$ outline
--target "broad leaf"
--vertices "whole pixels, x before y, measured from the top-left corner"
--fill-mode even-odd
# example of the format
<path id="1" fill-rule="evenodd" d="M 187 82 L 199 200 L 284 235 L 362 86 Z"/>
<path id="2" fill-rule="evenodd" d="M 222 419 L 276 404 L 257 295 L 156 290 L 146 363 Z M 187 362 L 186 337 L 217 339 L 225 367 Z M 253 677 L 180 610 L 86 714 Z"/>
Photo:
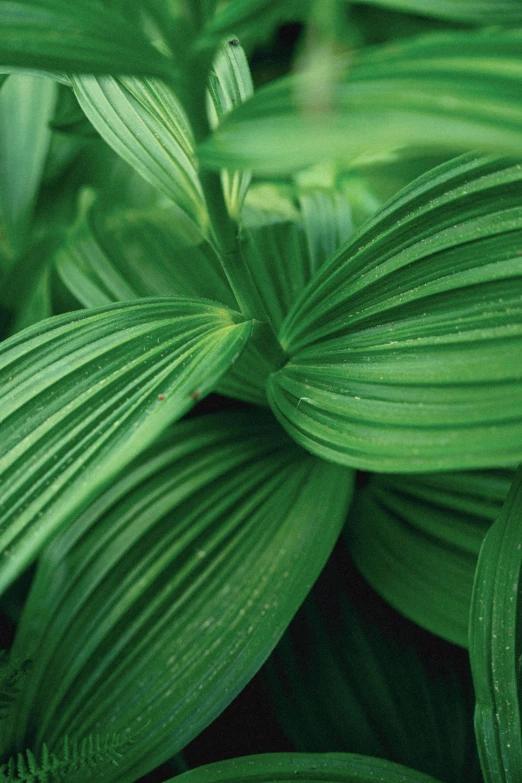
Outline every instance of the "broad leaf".
<path id="1" fill-rule="evenodd" d="M 357 755 L 328 753 L 322 754 L 299 754 L 281 753 L 260 755 L 227 760 L 192 770 L 170 781 L 184 783 L 273 783 L 292 783 L 297 780 L 309 782 L 317 780 L 326 783 L 401 783 L 438 783 L 433 778 L 384 760 Z"/>
<path id="2" fill-rule="evenodd" d="M 315 274 L 289 313 L 280 331 L 281 344 L 291 358 L 285 367 L 271 377 L 268 394 L 276 415 L 296 440 L 319 456 L 353 466 L 377 471 L 412 472 L 503 466 L 522 459 L 522 213 L 519 202 L 522 171 L 518 165 L 469 156 L 442 165 L 404 190 Z"/>
<path id="3" fill-rule="evenodd" d="M 419 474 L 406 477 L 391 475 L 374 475 L 358 494 L 346 528 L 346 536 L 355 563 L 366 579 L 383 598 L 416 623 L 454 643 L 466 647 L 468 643 L 468 622 L 473 581 L 479 549 L 487 530 L 498 514 L 511 484 L 513 470 L 466 473 Z"/>
<path id="4" fill-rule="evenodd" d="M 245 344 L 252 326 L 235 313 L 202 300 L 164 298 L 77 312 L 49 319 L 12 337 L 0 346 L 1 429 L 0 452 L 0 472 L 2 476 L 2 505 L 0 511 L 1 589 L 5 588 L 32 559 L 49 537 L 81 510 L 83 506 L 170 423 L 191 408 L 197 398 L 209 392 Z"/>
<path id="5" fill-rule="evenodd" d="M 514 26 L 522 24 L 522 8 L 519 0 L 357 0 L 357 2 L 425 16 L 453 20 L 459 22 L 470 22 L 483 25 L 497 25 L 504 24 Z"/>
<path id="6" fill-rule="evenodd" d="M 342 58 L 323 71 L 298 74 L 276 81 L 258 91 L 252 99 L 236 109 L 199 150 L 200 162 L 210 168 L 243 168 L 266 174 L 283 174 L 332 158 L 344 160 L 397 149 L 409 145 L 440 148 L 449 152 L 466 151 L 476 148 L 522 152 L 522 110 L 519 99 L 522 82 L 522 35 L 520 31 L 489 30 L 428 35 Z"/>
<path id="7" fill-rule="evenodd" d="M 210 123 L 212 128 L 216 128 L 233 108 L 244 102 L 253 95 L 253 84 L 246 56 L 237 38 L 233 38 L 224 42 L 218 51 L 209 78 L 209 102 Z M 225 198 L 229 212 L 234 219 L 238 220 L 246 193 L 250 183 L 251 176 L 249 172 L 223 171 L 222 178 Z"/>
<path id="8" fill-rule="evenodd" d="M 34 666 L 18 707 L 12 741 L 39 747 L 43 740 L 58 748 L 64 733 L 78 738 L 93 732 L 140 730 L 130 750 L 102 780 L 130 783 L 175 753 L 201 731 L 232 699 L 266 659 L 321 570 L 342 527 L 353 486 L 352 471 L 313 458 L 290 441 L 269 413 L 254 411 L 243 414 L 213 415 L 177 424 L 123 473 L 44 553 L 19 629 L 12 654 L 34 656 Z"/>
<path id="9" fill-rule="evenodd" d="M 205 297 L 229 306 L 234 306 L 234 299 L 213 249 L 200 238 L 200 244 L 189 245 L 180 235 L 176 223 L 176 214 L 169 206 L 138 209 L 129 207 L 105 212 L 103 201 L 97 209 L 96 194 L 88 191 L 83 195 L 78 223 L 56 258 L 57 270 L 67 287 L 84 307 L 89 307 L 138 298 L 175 295 Z"/>
<path id="10" fill-rule="evenodd" d="M 27 240 L 27 235 L 42 176 L 51 138 L 49 124 L 52 118 L 56 97 L 56 86 L 52 81 L 25 75 L 12 75 L 0 92 L 0 221 L 6 234 L 11 257 L 15 258 Z"/>
<path id="11" fill-rule="evenodd" d="M 379 599 L 356 572 L 342 546 L 338 546 L 313 589 L 262 671 L 262 687 L 269 687 L 271 703 L 285 733 L 295 750 L 303 752 L 348 752 L 381 757 L 434 776 L 448 783 L 480 783 L 480 768 L 476 752 L 471 711 L 471 685 L 466 654 L 418 629 Z"/>
<path id="12" fill-rule="evenodd" d="M 161 77 L 172 75 L 173 65 L 169 59 L 160 55 L 137 28 L 129 24 L 122 15 L 107 8 L 97 0 L 3 0 L 0 4 L 0 60 L 8 66 L 19 66 L 26 68 L 75 72 L 153 75 Z"/>
<path id="13" fill-rule="evenodd" d="M 521 668 L 520 663 L 522 635 L 520 612 L 522 553 L 521 521 L 522 517 L 522 470 L 519 469 L 501 513 L 484 540 L 476 572 L 470 623 L 470 656 L 476 697 L 475 726 L 477 741 L 485 783 L 511 783 L 519 778 L 522 765 L 522 739 L 520 702 L 521 682 Z"/>
<path id="14" fill-rule="evenodd" d="M 183 108 L 173 92 L 164 83 L 154 79 L 145 79 L 84 76 L 73 76 L 71 80 L 77 98 L 88 119 L 108 144 L 129 164 L 149 182 L 167 196 L 191 218 L 204 232 L 207 228 L 208 218 L 201 188 L 197 174 L 192 133 Z"/>

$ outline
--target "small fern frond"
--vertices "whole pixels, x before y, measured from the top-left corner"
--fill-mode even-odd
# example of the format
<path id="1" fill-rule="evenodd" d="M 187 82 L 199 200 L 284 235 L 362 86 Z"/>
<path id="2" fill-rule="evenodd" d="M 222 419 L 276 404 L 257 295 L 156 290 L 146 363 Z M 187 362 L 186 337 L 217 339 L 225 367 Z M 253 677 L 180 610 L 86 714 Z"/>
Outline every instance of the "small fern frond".
<path id="1" fill-rule="evenodd" d="M 128 731 L 109 735 L 90 735 L 80 740 L 65 737 L 61 754 L 51 753 L 44 742 L 40 763 L 30 749 L 18 754 L 0 767 L 0 783 L 62 783 L 76 780 L 76 773 L 85 773 L 92 778 L 95 772 L 98 779 L 103 779 L 103 767 L 112 764 L 117 765 L 119 760 L 124 757 L 126 751 L 142 731 L 133 733 Z"/>
<path id="2" fill-rule="evenodd" d="M 4 720 L 7 716 L 11 706 L 18 696 L 20 689 L 20 680 L 31 668 L 32 663 L 29 659 L 18 665 L 8 664 L 7 657 L 3 650 L 0 659 L 0 721 Z"/>

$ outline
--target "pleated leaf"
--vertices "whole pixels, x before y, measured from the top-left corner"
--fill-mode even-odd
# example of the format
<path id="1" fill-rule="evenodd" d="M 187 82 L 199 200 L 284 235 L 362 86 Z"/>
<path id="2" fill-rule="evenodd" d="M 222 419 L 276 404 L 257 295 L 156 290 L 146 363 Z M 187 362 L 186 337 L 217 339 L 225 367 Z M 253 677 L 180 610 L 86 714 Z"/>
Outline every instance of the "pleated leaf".
<path id="1" fill-rule="evenodd" d="M 246 168 L 258 174 L 283 174 L 332 158 L 349 160 L 361 155 L 385 152 L 407 146 L 432 147 L 455 152 L 479 148 L 512 151 L 518 154 L 522 151 L 522 109 L 518 100 L 522 83 L 522 31 L 500 29 L 426 35 L 387 46 L 369 49 L 336 61 L 322 71 L 294 75 L 275 81 L 258 91 L 252 99 L 236 109 L 199 150 L 200 162 L 210 168 Z"/>
<path id="2" fill-rule="evenodd" d="M 266 659 L 321 570 L 342 527 L 353 486 L 352 471 L 313 458 L 290 441 L 270 414 L 255 410 L 244 414 L 217 414 L 177 424 L 126 470 L 43 554 L 12 652 L 34 650 L 34 666 L 11 726 L 11 741 L 39 747 L 43 739 L 53 748 L 65 733 L 78 738 L 91 733 L 142 729 L 118 766 L 107 770 L 104 780 L 131 783 L 179 750 L 218 715 Z"/>
<path id="3" fill-rule="evenodd" d="M 357 0 L 359 2 L 400 11 L 431 17 L 453 20 L 459 22 L 468 22 L 485 25 L 520 25 L 522 21 L 522 9 L 518 0 Z"/>
<path id="4" fill-rule="evenodd" d="M 379 599 L 356 572 L 342 547 L 337 547 L 321 576 L 262 671 L 263 685 L 268 686 L 271 704 L 282 728 L 296 750 L 302 752 L 349 752 L 385 758 L 450 783 L 480 783 L 480 768 L 476 752 L 471 711 L 471 685 L 466 654 L 419 630 Z"/>
<path id="5" fill-rule="evenodd" d="M 438 783 L 433 778 L 384 760 L 357 755 L 328 753 L 322 754 L 301 754 L 279 753 L 231 759 L 192 770 L 174 779 L 183 783 L 251 783 L 292 783 L 296 780 L 305 781 L 322 781 L 326 783 L 389 783 Z"/>
<path id="6" fill-rule="evenodd" d="M 52 81 L 28 75 L 12 75 L 0 92 L 0 221 L 5 232 L 11 257 L 15 258 L 26 240 L 51 140 L 50 122 L 52 118 L 56 99 L 56 85 Z"/>
<path id="7" fill-rule="evenodd" d="M 201 243 L 190 245 L 181 237 L 175 220 L 176 214 L 169 208 L 121 209 L 102 215 L 103 205 L 90 207 L 88 203 L 96 194 L 86 191 L 78 224 L 56 257 L 56 266 L 60 276 L 68 288 L 83 306 L 89 307 L 138 298 L 179 295 L 212 299 L 228 306 L 234 306 L 234 299 L 215 253 L 210 246 L 201 239 Z"/>
<path id="8" fill-rule="evenodd" d="M 515 463 L 522 457 L 522 217 L 519 201 L 522 168 L 505 162 L 469 156 L 450 162 L 421 178 L 403 191 L 313 276 L 287 317 L 278 336 L 290 359 L 285 367 L 271 376 L 268 393 L 272 409 L 299 444 L 328 459 L 373 471 L 413 472 L 502 466 Z"/>
<path id="9" fill-rule="evenodd" d="M 9 66 L 86 73 L 138 74 L 163 77 L 172 74 L 173 67 L 172 62 L 157 51 L 136 27 L 129 24 L 122 15 L 106 7 L 98 0 L 69 0 L 65 3 L 60 0 L 3 0 L 0 4 L 0 61 Z"/>
<path id="10" fill-rule="evenodd" d="M 486 536 L 479 558 L 475 579 L 470 622 L 470 655 L 476 699 L 475 718 L 475 730 L 485 783 L 511 783 L 519 778 L 522 765 L 522 740 L 520 698 L 520 664 L 522 633 L 520 618 L 520 579 L 522 564 L 522 470 L 519 469 L 500 515 Z"/>
<path id="11" fill-rule="evenodd" d="M 5 588 L 33 558 L 50 536 L 74 516 L 82 507 L 171 422 L 189 410 L 197 399 L 212 390 L 228 365 L 234 361 L 247 340 L 252 325 L 235 313 L 202 300 L 164 298 L 77 312 L 49 319 L 6 340 L 0 347 L 1 414 L 0 473 L 2 480 L 2 503 L 0 511 L 0 587 Z"/>
<path id="12" fill-rule="evenodd" d="M 499 512 L 506 497 L 513 478 L 513 470 L 463 473 L 420 474 L 404 477 L 393 475 L 375 475 L 358 494 L 346 528 L 346 536 L 355 563 L 366 579 L 383 598 L 418 625 L 456 644 L 466 647 L 468 643 L 468 622 L 473 581 L 478 555 L 484 536 Z"/>
<path id="13" fill-rule="evenodd" d="M 122 78 L 86 76 L 72 76 L 71 81 L 77 98 L 87 117 L 106 142 L 129 164 L 151 184 L 168 197 L 190 217 L 202 230 L 206 231 L 208 218 L 201 188 L 197 174 L 192 135 L 184 110 L 172 90 L 159 80 L 127 77 Z"/>
<path id="14" fill-rule="evenodd" d="M 217 53 L 209 79 L 209 110 L 211 127 L 216 128 L 233 108 L 243 103 L 253 95 L 253 85 L 249 67 L 244 51 L 237 38 L 233 37 L 223 43 Z M 226 170 L 222 173 L 222 180 L 227 207 L 231 216 L 238 220 L 246 193 L 250 183 L 251 176 L 249 172 L 230 171 Z"/>

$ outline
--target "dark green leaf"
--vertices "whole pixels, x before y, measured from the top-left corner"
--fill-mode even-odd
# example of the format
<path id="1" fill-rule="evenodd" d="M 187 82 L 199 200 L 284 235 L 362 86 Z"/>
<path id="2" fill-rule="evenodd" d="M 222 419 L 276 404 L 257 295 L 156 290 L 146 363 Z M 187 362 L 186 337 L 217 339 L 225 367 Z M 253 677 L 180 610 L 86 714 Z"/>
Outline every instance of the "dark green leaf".
<path id="1" fill-rule="evenodd" d="M 293 21 L 306 18 L 309 10 L 310 0 L 279 0 L 275 3 L 271 0 L 233 0 L 218 13 L 208 23 L 199 42 L 200 47 L 212 47 L 220 44 L 224 36 L 231 38 L 237 35 L 242 41 L 250 46 L 269 37 L 272 31 L 281 23 L 287 21 Z"/>
<path id="2" fill-rule="evenodd" d="M 408 187 L 315 274 L 289 313 L 280 332 L 280 339 L 291 360 L 270 378 L 269 399 L 278 418 L 298 442 L 320 456 L 353 466 L 378 471 L 411 472 L 503 466 L 522 459 L 522 212 L 519 199 L 522 169 L 509 163 L 468 156 L 442 166 Z"/>
<path id="3" fill-rule="evenodd" d="M 416 623 L 452 642 L 465 647 L 468 643 L 468 622 L 472 588 L 478 553 L 485 534 L 499 512 L 511 484 L 514 472 L 496 470 L 470 473 L 422 474 L 405 477 L 390 475 L 372 476 L 368 484 L 358 494 L 346 528 L 346 535 L 354 561 L 368 582 L 392 605 Z"/>
<path id="4" fill-rule="evenodd" d="M 273 783 L 293 783 L 297 780 L 307 783 L 317 780 L 326 783 L 436 783 L 435 779 L 393 763 L 379 759 L 347 754 L 286 754 L 280 753 L 231 759 L 195 769 L 175 779 L 181 783 Z"/>
<path id="5" fill-rule="evenodd" d="M 371 50 L 364 50 L 309 73 L 297 74 L 274 82 L 256 92 L 254 97 L 232 112 L 198 152 L 202 164 L 211 168 L 242 168 L 265 174 L 287 173 L 324 160 L 336 159 L 349 160 L 364 154 L 373 154 L 397 149 L 405 146 L 432 147 L 455 152 L 478 148 L 522 152 L 522 110 L 519 99 L 522 83 L 522 31 L 488 30 L 427 35 Z"/>
<path id="6" fill-rule="evenodd" d="M 340 532 L 352 492 L 353 472 L 311 457 L 290 441 L 269 413 L 254 411 L 243 414 L 219 414 L 179 423 L 123 473 L 44 553 L 18 632 L 13 651 L 35 649 L 33 672 L 19 704 L 12 741 L 38 748 L 44 739 L 54 748 L 65 733 L 79 738 L 91 732 L 142 729 L 133 746 L 103 780 L 131 783 L 184 746 L 226 706 L 266 659 L 322 568 Z"/>
<path id="7" fill-rule="evenodd" d="M 519 0 L 357 0 L 358 3 L 364 3 L 425 16 L 452 20 L 460 22 L 470 22 L 489 26 L 504 24 L 514 26 L 522 24 L 522 7 Z"/>
<path id="8" fill-rule="evenodd" d="M 197 174 L 192 133 L 183 108 L 173 92 L 159 80 L 124 77 L 118 79 L 111 77 L 75 76 L 71 80 L 80 105 L 92 124 L 108 144 L 129 164 L 150 183 L 169 198 L 194 221 L 201 230 L 206 231 L 209 223 L 203 195 Z"/>
<path id="9" fill-rule="evenodd" d="M 171 61 L 159 54 L 138 29 L 128 24 L 121 14 L 113 12 L 97 0 L 3 0 L 0 4 L 0 60 L 8 66 L 86 73 L 105 73 L 167 76 L 172 74 L 173 66 Z"/>
<path id="10" fill-rule="evenodd" d="M 240 353 L 250 333 L 251 324 L 232 311 L 201 300 L 163 298 L 72 313 L 45 321 L 5 341 L 0 347 L 1 428 L 0 471 L 2 478 L 2 506 L 0 511 L 1 587 L 5 588 L 30 561 L 50 536 L 75 514 L 170 423 L 191 408 L 196 399 L 214 389 L 218 379 Z"/>
<path id="11" fill-rule="evenodd" d="M 475 579 L 470 622 L 470 654 L 476 698 L 475 729 L 485 783 L 512 783 L 519 778 L 522 767 L 522 739 L 520 706 L 522 637 L 520 614 L 522 551 L 522 538 L 520 524 L 522 513 L 522 469 L 519 469 L 500 515 L 486 536 L 480 554 Z"/>

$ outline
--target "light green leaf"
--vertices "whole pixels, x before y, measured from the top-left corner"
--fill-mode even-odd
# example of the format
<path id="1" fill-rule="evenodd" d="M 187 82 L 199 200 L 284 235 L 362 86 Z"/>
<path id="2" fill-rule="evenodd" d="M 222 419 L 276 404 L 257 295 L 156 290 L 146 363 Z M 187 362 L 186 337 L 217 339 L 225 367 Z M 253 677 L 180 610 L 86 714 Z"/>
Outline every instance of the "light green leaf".
<path id="1" fill-rule="evenodd" d="M 326 783 L 392 783 L 437 783 L 435 779 L 393 763 L 379 759 L 349 754 L 307 754 L 282 753 L 260 755 L 227 760 L 192 770 L 174 779 L 183 783 L 280 783 L 293 783 L 297 780 L 307 783 L 317 780 Z"/>
<path id="2" fill-rule="evenodd" d="M 258 174 L 284 174 L 329 159 L 351 160 L 361 155 L 385 152 L 409 145 L 438 148 L 449 152 L 468 151 L 475 148 L 522 152 L 522 110 L 519 99 L 522 82 L 522 32 L 518 30 L 487 30 L 432 34 L 367 50 L 325 64 L 324 69 L 280 79 L 257 91 L 253 98 L 233 111 L 198 152 L 203 166 L 215 169 L 226 168 L 249 169 Z"/>
<path id="3" fill-rule="evenodd" d="M 488 783 L 512 783 L 519 778 L 522 767 L 522 741 L 520 704 L 521 644 L 520 600 L 521 592 L 520 578 L 522 565 L 522 539 L 520 525 L 522 514 L 522 470 L 519 469 L 500 515 L 486 536 L 480 553 L 475 579 L 470 620 L 470 655 L 476 699 L 475 718 L 475 730 L 484 779 Z"/>
<path id="4" fill-rule="evenodd" d="M 285 733 L 295 750 L 305 752 L 347 752 L 382 757 L 451 783 L 482 783 L 470 708 L 472 691 L 466 654 L 418 629 L 379 599 L 356 572 L 343 546 L 338 545 L 316 584 L 263 669 L 261 687 L 269 689 L 271 705 Z"/>
<path id="5" fill-rule="evenodd" d="M 346 528 L 346 536 L 355 563 L 366 579 L 385 600 L 416 623 L 454 643 L 466 647 L 468 643 L 468 622 L 472 588 L 478 553 L 487 530 L 498 514 L 511 484 L 513 470 L 498 470 L 467 473 L 418 474 L 406 477 L 391 475 L 372 476 L 369 482 L 358 494 Z"/>
<path id="6" fill-rule="evenodd" d="M 270 414 L 255 410 L 241 414 L 218 414 L 178 423 L 111 484 L 43 554 L 12 652 L 34 650 L 34 665 L 19 704 L 12 741 L 39 747 L 43 740 L 56 747 L 65 733 L 78 738 L 92 732 L 141 730 L 127 754 L 102 779 L 116 783 L 131 783 L 179 750 L 222 711 L 266 659 L 321 570 L 342 527 L 353 486 L 353 472 L 311 457 L 290 441 Z"/>
<path id="7" fill-rule="evenodd" d="M 141 209 L 125 208 L 105 212 L 103 203 L 97 209 L 93 191 L 85 191 L 80 207 L 79 221 L 66 243 L 56 255 L 57 271 L 67 287 L 83 306 L 89 307 L 139 298 L 176 295 L 205 297 L 233 307 L 234 299 L 213 249 L 200 237 L 201 243 L 189 245 L 180 237 L 176 222 L 176 213 L 169 207 L 153 207 Z"/>
<path id="8" fill-rule="evenodd" d="M 3 0 L 0 4 L 0 60 L 7 66 L 86 73 L 136 74 L 163 77 L 172 76 L 173 64 L 168 58 L 161 56 L 138 29 L 129 24 L 122 15 L 107 8 L 97 0 Z"/>
<path id="9" fill-rule="evenodd" d="M 85 114 L 106 142 L 129 164 L 150 183 L 171 199 L 179 207 L 205 232 L 208 226 L 208 217 L 203 195 L 197 174 L 192 133 L 182 106 L 172 91 L 163 83 L 154 79 L 145 79 L 84 76 L 72 76 L 71 80 L 77 98 Z"/>
<path id="10" fill-rule="evenodd" d="M 320 456 L 352 466 L 377 471 L 412 472 L 504 466 L 522 459 L 522 213 L 519 200 L 522 172 L 521 166 L 470 156 L 443 165 L 404 190 L 314 275 L 286 318 L 278 337 L 291 360 L 270 378 L 268 397 L 277 417 L 299 443 Z"/>
<path id="11" fill-rule="evenodd" d="M 208 81 L 209 97 L 208 106 L 211 127 L 215 129 L 233 108 L 243 103 L 252 96 L 254 90 L 249 67 L 245 54 L 237 38 L 232 38 L 223 42 L 217 53 Z M 222 181 L 226 203 L 230 214 L 234 219 L 238 220 L 246 193 L 250 183 L 251 176 L 249 172 L 238 172 L 225 170 L 222 174 Z"/>
<path id="12" fill-rule="evenodd" d="M 356 0 L 360 3 L 364 3 L 429 17 L 448 19 L 460 22 L 469 22 L 491 26 L 503 24 L 515 26 L 522 24 L 522 8 L 519 0 Z"/>
<path id="13" fill-rule="evenodd" d="M 196 399 L 214 389 L 218 379 L 241 351 L 252 327 L 236 313 L 203 300 L 164 298 L 77 312 L 49 319 L 10 338 L 0 346 L 0 430 L 0 474 L 2 478 L 2 505 L 0 511 L 0 586 L 3 590 L 33 558 L 50 536 L 66 523 L 170 423 L 191 408 Z"/>
<path id="14" fill-rule="evenodd" d="M 11 75 L 0 92 L 0 220 L 6 234 L 11 256 L 14 260 L 26 241 L 50 143 L 51 135 L 49 124 L 52 118 L 56 99 L 56 85 L 52 81 L 28 75 Z"/>

